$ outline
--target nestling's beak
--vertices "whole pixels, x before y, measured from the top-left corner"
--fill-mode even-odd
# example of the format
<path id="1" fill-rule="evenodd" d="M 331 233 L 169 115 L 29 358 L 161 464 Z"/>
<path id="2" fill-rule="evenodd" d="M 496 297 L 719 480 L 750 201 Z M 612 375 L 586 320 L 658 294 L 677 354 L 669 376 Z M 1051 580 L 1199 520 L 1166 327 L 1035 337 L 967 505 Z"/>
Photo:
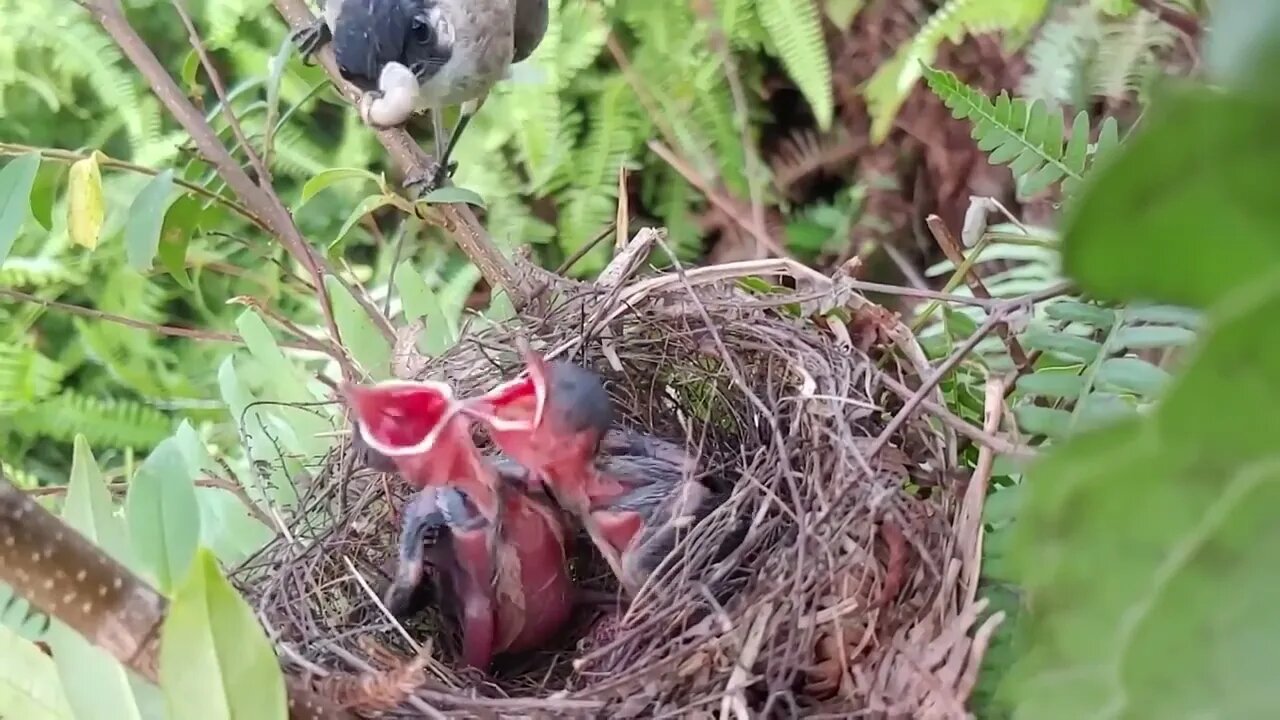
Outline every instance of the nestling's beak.
<path id="1" fill-rule="evenodd" d="M 498 432 L 532 432 L 540 426 L 543 420 L 547 398 L 547 371 L 545 359 L 525 347 L 524 353 L 527 369 L 514 379 L 498 386 L 484 394 L 459 403 L 461 411 L 479 420 Z"/>
<path id="2" fill-rule="evenodd" d="M 449 385 L 436 382 L 387 381 L 373 385 L 342 384 L 341 391 L 355 412 L 357 429 L 363 441 L 372 449 L 392 459 L 429 453 L 441 439 L 449 422 L 461 408 Z"/>

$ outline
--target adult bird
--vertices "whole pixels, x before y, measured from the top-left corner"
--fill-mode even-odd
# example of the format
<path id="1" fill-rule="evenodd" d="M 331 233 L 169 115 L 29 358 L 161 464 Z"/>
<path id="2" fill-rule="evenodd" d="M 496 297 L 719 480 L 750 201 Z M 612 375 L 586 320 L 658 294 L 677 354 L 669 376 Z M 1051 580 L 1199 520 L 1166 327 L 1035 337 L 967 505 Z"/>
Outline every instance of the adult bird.
<path id="1" fill-rule="evenodd" d="M 438 186 L 453 169 L 450 158 L 460 136 L 498 81 L 509 76 L 510 66 L 529 57 L 545 35 L 549 21 L 548 0 L 326 0 L 321 19 L 294 34 L 306 62 L 323 43 L 331 41 L 341 75 L 364 92 L 358 105 L 363 122 L 380 129 L 403 124 L 415 111 L 431 110 L 437 164 L 434 173 L 407 177 L 404 184 L 410 187 L 429 182 L 428 189 Z M 446 144 L 441 112 L 445 107 L 462 104 L 460 117 Z"/>
<path id="2" fill-rule="evenodd" d="M 559 504 L 581 522 L 625 590 L 633 596 L 674 545 L 677 532 L 711 511 L 718 498 L 694 474 L 693 461 L 675 444 L 633 431 L 614 428 L 611 404 L 601 378 L 586 368 L 564 361 L 549 362 L 525 348 L 526 371 L 520 376 L 460 405 L 463 412 L 483 421 L 500 450 L 540 475 Z"/>
<path id="3" fill-rule="evenodd" d="M 470 419 L 457 413 L 450 387 L 442 383 L 390 381 L 370 386 L 344 385 L 345 393 L 356 411 L 358 433 L 371 452 L 391 459 L 408 482 L 421 490 L 404 509 L 398 574 L 388 597 L 388 607 L 398 614 L 411 612 L 424 601 L 420 591 L 425 546 L 433 539 L 431 561 L 446 591 L 440 594 L 455 606 L 462 630 L 464 662 L 485 670 L 496 653 L 534 648 L 554 635 L 568 620 L 575 594 L 568 574 L 565 530 L 560 510 L 525 491 L 524 469 L 508 460 L 495 463 L 481 456 L 471 440 Z"/>

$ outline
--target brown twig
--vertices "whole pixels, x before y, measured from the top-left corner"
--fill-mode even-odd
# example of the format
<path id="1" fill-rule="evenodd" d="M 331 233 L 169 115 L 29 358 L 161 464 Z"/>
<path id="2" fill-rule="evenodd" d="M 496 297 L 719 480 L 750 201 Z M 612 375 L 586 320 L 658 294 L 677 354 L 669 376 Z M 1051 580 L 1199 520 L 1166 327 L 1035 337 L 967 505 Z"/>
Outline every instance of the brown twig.
<path id="1" fill-rule="evenodd" d="M 223 342 L 244 345 L 243 339 L 237 334 L 198 330 L 187 328 L 150 323 L 86 307 L 49 300 L 19 291 L 0 288 L 0 296 L 31 303 L 83 317 L 117 324 L 168 336 L 215 342 Z M 329 352 L 324 345 L 308 338 L 301 341 L 282 341 L 278 343 L 283 347 L 320 352 Z"/>
<path id="2" fill-rule="evenodd" d="M 254 518 L 272 530 L 276 527 L 275 521 L 252 500 L 239 483 L 216 477 L 201 477 L 194 480 L 195 487 L 221 489 L 234 495 Z M 32 497 L 43 497 L 63 495 L 68 491 L 69 485 L 53 485 L 34 488 L 23 490 L 26 494 Z M 126 493 L 131 483 L 125 481 L 121 482 L 106 483 L 106 488 L 113 493 Z"/>
<path id="3" fill-rule="evenodd" d="M 137 575 L 75 531 L 0 474 L 0 581 L 7 584 L 39 611 L 55 618 L 152 684 L 159 683 L 159 655 L 161 631 L 169 606 L 166 599 Z M 309 689 L 301 679 L 285 676 L 291 720 L 351 720 L 351 715 L 336 709 Z"/>
<path id="4" fill-rule="evenodd" d="M 778 257 L 789 257 L 789 253 L 770 234 L 765 226 L 758 224 L 754 219 L 749 221 L 744 218 L 737 207 L 708 181 L 669 148 L 659 142 L 652 140 L 647 143 L 651 150 L 666 162 L 691 184 L 706 196 L 709 201 L 758 242 L 766 247 Z"/>
<path id="5" fill-rule="evenodd" d="M 325 290 L 323 280 L 325 272 L 314 251 L 306 242 L 280 198 L 269 186 L 258 187 L 228 151 L 208 122 L 183 93 L 158 59 L 128 22 L 119 3 L 114 0 L 77 0 L 103 28 L 145 78 L 156 95 L 189 135 L 202 156 L 215 167 L 221 177 L 241 201 L 264 219 L 271 232 L 292 256 L 306 268 L 312 277 L 323 314 L 332 338 L 340 343 L 341 337 L 329 295 Z M 346 357 L 337 358 L 345 377 L 356 378 L 358 373 Z M 376 308 L 367 305 L 366 310 L 376 319 Z"/>
<path id="6" fill-rule="evenodd" d="M 467 205 L 463 203 L 447 203 L 433 206 L 443 215 L 445 229 L 451 233 L 458 246 L 477 267 L 490 286 L 504 288 L 516 308 L 520 309 L 531 299 L 526 272 L 504 256 Z M 433 167 L 434 162 L 402 127 L 375 131 L 377 138 L 398 165 L 409 175 L 423 174 Z M 342 78 L 334 59 L 332 48 L 327 45 L 319 49 L 315 56 L 319 64 L 325 69 L 338 91 L 352 103 L 358 102 L 361 92 Z M 274 5 L 291 29 L 295 31 L 312 25 L 314 17 L 303 0 L 273 0 Z"/>
<path id="7" fill-rule="evenodd" d="M 963 267 L 965 259 L 963 253 L 940 216 L 931 213 L 926 219 L 926 223 L 935 240 L 948 259 L 958 267 Z M 1028 355 L 1012 332 L 1007 322 L 1002 322 L 994 328 L 1005 344 L 1016 367 L 1020 373 L 1026 372 L 1031 364 Z M 963 278 L 975 296 L 987 300 L 994 299 L 974 267 L 970 266 Z"/>
<path id="8" fill-rule="evenodd" d="M 744 158 L 744 168 L 750 198 L 752 223 L 759 228 L 766 228 L 762 187 L 759 181 L 762 164 L 750 134 L 749 108 L 736 62 L 729 47 L 729 42 L 721 28 L 715 5 L 709 2 L 693 2 L 694 10 L 705 23 L 708 30 L 708 43 L 721 60 L 734 105 L 734 121 L 739 132 Z M 757 241 L 757 256 L 762 256 L 766 246 Z"/>

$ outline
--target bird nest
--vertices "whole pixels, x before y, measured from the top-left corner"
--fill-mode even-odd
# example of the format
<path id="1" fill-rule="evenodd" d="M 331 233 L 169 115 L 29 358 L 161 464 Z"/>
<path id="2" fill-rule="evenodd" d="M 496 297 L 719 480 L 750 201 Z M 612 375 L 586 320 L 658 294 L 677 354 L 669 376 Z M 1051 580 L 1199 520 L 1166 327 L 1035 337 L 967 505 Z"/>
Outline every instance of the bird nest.
<path id="1" fill-rule="evenodd" d="M 978 565 L 975 508 L 956 472 L 955 418 L 946 415 L 939 395 L 926 384 L 931 371 L 909 331 L 893 315 L 834 280 L 787 261 L 746 262 L 634 279 L 618 260 L 595 286 L 560 286 L 555 307 L 507 324 L 467 331 L 456 347 L 436 358 L 399 359 L 398 375 L 448 380 L 462 396 L 480 393 L 520 371 L 516 334 L 543 352 L 589 365 L 605 377 L 620 423 L 687 444 L 705 476 L 728 491 L 727 500 L 688 531 L 636 596 L 601 621 L 599 609 L 582 608 L 560 642 L 539 652 L 503 658 L 486 674 L 461 667 L 448 623 L 430 610 L 403 625 L 392 620 L 379 600 L 394 571 L 400 508 L 409 491 L 397 478 L 365 467 L 347 442 L 327 459 L 290 530 L 234 574 L 281 646 L 286 663 L 314 677 L 318 690 L 363 715 L 398 717 L 962 717 L 992 623 L 976 629 L 980 605 L 974 601 Z M 570 570 L 583 587 L 613 588 L 607 567 L 584 540 Z M 785 288 L 758 279 L 790 277 Z"/>

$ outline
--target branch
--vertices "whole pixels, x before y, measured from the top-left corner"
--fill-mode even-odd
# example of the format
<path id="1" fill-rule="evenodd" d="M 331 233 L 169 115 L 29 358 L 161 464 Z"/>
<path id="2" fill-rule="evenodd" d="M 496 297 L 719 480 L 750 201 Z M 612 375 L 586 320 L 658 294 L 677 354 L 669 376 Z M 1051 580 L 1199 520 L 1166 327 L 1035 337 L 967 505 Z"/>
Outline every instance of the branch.
<path id="1" fill-rule="evenodd" d="M 167 612 L 167 600 L 148 584 L 0 475 L 0 579 L 39 611 L 53 617 L 151 683 L 158 684 L 160 634 Z M 300 679 L 286 676 L 290 720 L 351 720 L 351 716 L 311 691 Z"/>
<path id="2" fill-rule="evenodd" d="M 286 249 L 311 275 L 330 334 L 340 344 L 341 338 L 329 296 L 325 289 L 323 264 L 302 236 L 291 215 L 274 190 L 267 186 L 259 187 L 227 150 L 202 114 L 195 108 L 150 49 L 129 24 L 117 0 L 77 0 L 103 28 L 147 80 L 153 92 L 189 135 L 202 156 L 216 168 L 219 174 L 244 205 L 264 220 L 271 233 L 277 237 Z M 348 378 L 356 378 L 356 372 L 347 357 L 336 358 Z M 356 296 L 376 323 L 380 316 L 369 300 Z"/>
<path id="3" fill-rule="evenodd" d="M 504 288 L 518 310 L 533 298 L 525 268 L 519 268 L 502 254 L 470 208 L 465 203 L 449 203 L 432 206 L 443 215 L 445 229 L 451 233 L 457 245 L 477 267 L 490 286 Z M 403 127 L 375 131 L 377 138 L 393 159 L 407 175 L 423 174 L 435 164 Z M 353 105 L 357 103 L 361 95 L 360 91 L 342 78 L 336 64 L 331 46 L 326 44 L 314 56 L 330 77 L 338 91 Z M 272 0 L 275 6 L 292 31 L 311 26 L 315 18 L 303 0 Z"/>

